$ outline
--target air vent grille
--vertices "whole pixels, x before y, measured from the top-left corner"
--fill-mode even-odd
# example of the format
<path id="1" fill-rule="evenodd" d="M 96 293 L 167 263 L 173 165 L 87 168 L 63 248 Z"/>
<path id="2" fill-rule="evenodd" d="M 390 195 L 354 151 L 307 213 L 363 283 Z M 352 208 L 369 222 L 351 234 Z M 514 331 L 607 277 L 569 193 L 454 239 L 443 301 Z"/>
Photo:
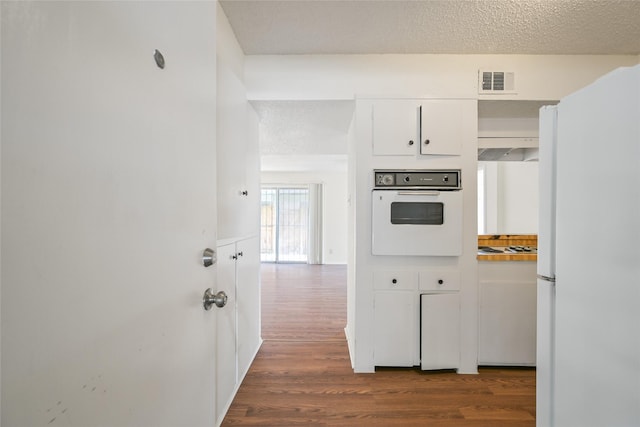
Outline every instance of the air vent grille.
<path id="1" fill-rule="evenodd" d="M 514 72 L 496 71 L 485 71 L 479 70 L 479 93 L 490 94 L 510 93 L 514 93 L 515 89 L 515 77 Z"/>

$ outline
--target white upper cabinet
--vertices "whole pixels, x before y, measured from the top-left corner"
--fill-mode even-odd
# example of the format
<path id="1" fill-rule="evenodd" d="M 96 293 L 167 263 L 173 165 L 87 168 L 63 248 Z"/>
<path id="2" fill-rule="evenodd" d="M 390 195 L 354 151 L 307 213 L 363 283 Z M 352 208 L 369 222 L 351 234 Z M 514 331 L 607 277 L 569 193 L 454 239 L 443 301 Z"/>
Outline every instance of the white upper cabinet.
<path id="1" fill-rule="evenodd" d="M 469 122 L 465 120 L 465 101 L 453 100 L 431 100 L 422 102 L 421 109 L 421 133 L 420 154 L 425 155 L 461 155 L 462 143 L 464 136 L 464 124 Z"/>
<path id="2" fill-rule="evenodd" d="M 417 100 L 384 100 L 374 104 L 373 111 L 373 155 L 401 155 L 416 156 L 420 135 L 419 122 L 420 104 Z"/>
<path id="3" fill-rule="evenodd" d="M 218 215 L 218 239 L 226 239 L 259 234 L 260 202 L 260 166 L 258 136 L 258 119 L 256 113 L 246 99 L 243 83 L 223 64 L 218 65 L 217 145 L 217 183 Z"/>
<path id="4" fill-rule="evenodd" d="M 475 122 L 475 110 L 470 100 L 423 100 L 409 99 L 405 100 L 396 99 L 392 100 L 384 100 L 374 103 L 372 115 L 373 123 L 372 131 L 373 137 L 373 154 L 377 156 L 391 155 L 396 156 L 439 155 L 460 155 L 465 135 L 464 131 L 467 124 Z"/>

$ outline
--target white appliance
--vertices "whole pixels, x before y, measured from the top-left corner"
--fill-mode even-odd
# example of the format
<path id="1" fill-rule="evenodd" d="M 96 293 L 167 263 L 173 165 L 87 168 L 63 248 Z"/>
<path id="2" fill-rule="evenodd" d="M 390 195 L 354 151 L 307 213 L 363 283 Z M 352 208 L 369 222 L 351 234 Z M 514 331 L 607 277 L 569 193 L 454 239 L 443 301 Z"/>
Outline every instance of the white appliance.
<path id="1" fill-rule="evenodd" d="M 637 247 L 640 240 L 640 66 L 615 70 L 587 87 L 561 100 L 557 107 L 542 107 L 540 114 L 540 207 L 538 251 L 537 426 L 640 426 L 640 252 Z"/>
<path id="2" fill-rule="evenodd" d="M 539 223 L 537 255 L 537 309 L 536 376 L 536 420 L 537 426 L 552 426 L 551 417 L 553 397 L 554 345 L 555 285 L 556 277 L 555 260 L 555 243 L 556 233 L 555 229 L 556 199 L 556 140 L 557 106 L 548 106 L 540 108 L 539 153 Z"/>
<path id="3" fill-rule="evenodd" d="M 459 256 L 462 252 L 462 208 L 463 203 L 460 178 L 461 170 L 374 170 L 375 187 L 372 191 L 372 255 L 446 256 Z"/>

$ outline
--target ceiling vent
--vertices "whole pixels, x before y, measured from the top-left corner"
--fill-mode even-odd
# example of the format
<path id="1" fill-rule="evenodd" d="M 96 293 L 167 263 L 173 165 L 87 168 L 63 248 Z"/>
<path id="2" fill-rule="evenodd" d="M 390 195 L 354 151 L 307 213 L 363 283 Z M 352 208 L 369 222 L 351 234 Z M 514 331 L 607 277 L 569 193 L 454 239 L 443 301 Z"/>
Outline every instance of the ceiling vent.
<path id="1" fill-rule="evenodd" d="M 508 93 L 511 94 L 515 93 L 515 72 L 495 71 L 489 71 L 479 70 L 479 94 L 504 94 Z"/>

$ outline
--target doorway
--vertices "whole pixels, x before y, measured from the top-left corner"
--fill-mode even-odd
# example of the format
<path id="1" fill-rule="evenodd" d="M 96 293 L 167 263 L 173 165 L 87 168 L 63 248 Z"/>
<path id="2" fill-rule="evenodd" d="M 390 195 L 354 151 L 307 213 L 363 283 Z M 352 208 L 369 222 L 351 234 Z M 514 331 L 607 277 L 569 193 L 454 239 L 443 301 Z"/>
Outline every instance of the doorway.
<path id="1" fill-rule="evenodd" d="M 308 263 L 309 221 L 309 189 L 301 187 L 274 187 L 263 187 L 261 191 L 261 262 L 290 263 Z"/>

